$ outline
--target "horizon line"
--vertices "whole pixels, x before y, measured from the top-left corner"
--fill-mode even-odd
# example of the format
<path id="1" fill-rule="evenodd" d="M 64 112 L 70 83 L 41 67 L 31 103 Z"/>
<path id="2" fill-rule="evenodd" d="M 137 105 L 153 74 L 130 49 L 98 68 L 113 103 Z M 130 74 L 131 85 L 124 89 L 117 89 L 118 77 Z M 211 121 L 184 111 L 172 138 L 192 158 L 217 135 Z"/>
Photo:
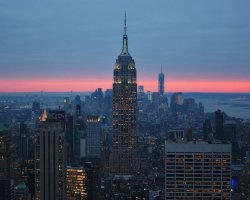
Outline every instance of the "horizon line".
<path id="1" fill-rule="evenodd" d="M 43 91 L 52 92 L 65 92 L 69 91 L 84 92 L 89 92 L 94 91 L 98 88 L 102 88 L 104 90 L 108 89 L 112 89 L 113 82 L 104 80 L 102 81 L 29 81 L 14 81 L 10 82 L 6 81 L 0 81 L 0 92 L 12 93 L 17 92 L 39 92 Z M 176 92 L 181 91 L 185 92 L 212 93 L 250 93 L 250 82 L 240 82 L 236 81 L 230 82 L 226 81 L 176 81 L 174 82 L 165 82 L 165 91 L 170 92 Z M 143 85 L 145 92 L 149 91 L 154 92 L 158 92 L 158 82 L 154 81 L 137 81 L 137 86 Z"/>
<path id="2" fill-rule="evenodd" d="M 73 91 L 75 90 L 69 91 L 51 91 L 41 90 L 39 91 L 0 91 L 0 94 L 17 93 L 41 93 L 42 91 L 43 95 L 45 93 L 77 93 L 92 93 L 95 91 L 77 91 L 79 90 Z M 209 92 L 201 91 L 171 91 L 167 92 L 164 92 L 164 94 L 175 93 L 199 93 L 222 94 L 250 94 L 250 90 L 249 92 L 233 92 L 217 91 L 207 91 Z M 156 93 L 159 91 L 144 91 L 144 93 L 150 92 L 152 93 Z M 102 90 L 103 92 L 109 89 L 113 90 L 111 89 L 113 88 L 108 88 L 104 90 Z M 96 89 L 98 89 L 97 87 Z M 101 89 L 103 89 L 102 87 Z"/>

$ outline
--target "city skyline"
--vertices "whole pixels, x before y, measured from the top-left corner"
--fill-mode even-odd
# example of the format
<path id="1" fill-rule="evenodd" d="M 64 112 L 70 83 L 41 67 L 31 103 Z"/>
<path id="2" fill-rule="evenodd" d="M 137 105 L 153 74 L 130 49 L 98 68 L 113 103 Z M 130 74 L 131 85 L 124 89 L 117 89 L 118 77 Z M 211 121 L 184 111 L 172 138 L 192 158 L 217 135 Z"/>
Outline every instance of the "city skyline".
<path id="1" fill-rule="evenodd" d="M 15 3 L 1 2 L 1 17 L 0 24 L 2 25 L 0 55 L 0 92 L 35 92 L 43 90 L 48 92 L 77 91 L 92 91 L 100 86 L 104 89 L 112 88 L 112 71 L 114 64 L 113 58 L 119 50 L 121 42 L 119 38 L 122 31 L 122 13 L 126 10 L 128 14 L 128 27 L 130 34 L 130 51 L 137 59 L 138 85 L 144 85 L 146 90 L 157 91 L 157 77 L 162 63 L 165 76 L 165 82 L 166 92 L 250 92 L 249 71 L 249 66 L 250 61 L 249 50 L 250 15 L 247 8 L 250 2 L 244 1 L 240 4 L 233 1 L 207 2 L 198 2 L 194 0 L 180 4 L 168 1 L 161 1 L 157 3 L 140 1 L 120 6 L 118 2 L 112 1 L 105 3 L 96 1 L 90 2 L 74 1 L 76 2 L 59 1 L 36 3 L 28 0 L 21 3 L 15 0 Z"/>

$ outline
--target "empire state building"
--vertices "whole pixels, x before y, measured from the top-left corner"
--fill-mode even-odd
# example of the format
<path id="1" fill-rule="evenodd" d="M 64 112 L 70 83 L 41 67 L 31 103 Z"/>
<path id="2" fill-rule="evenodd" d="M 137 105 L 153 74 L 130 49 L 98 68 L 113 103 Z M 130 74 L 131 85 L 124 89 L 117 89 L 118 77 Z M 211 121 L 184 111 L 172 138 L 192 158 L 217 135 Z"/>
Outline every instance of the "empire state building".
<path id="1" fill-rule="evenodd" d="M 138 171 L 139 167 L 137 151 L 136 119 L 137 107 L 137 93 L 136 72 L 135 63 L 133 59 L 130 55 L 128 51 L 128 42 L 126 22 L 126 14 L 125 14 L 123 42 L 122 52 L 121 52 L 116 61 L 114 72 L 113 95 L 113 141 L 111 150 L 110 161 L 110 171 L 112 175 L 117 175 L 121 176 L 126 175 L 134 175 Z"/>

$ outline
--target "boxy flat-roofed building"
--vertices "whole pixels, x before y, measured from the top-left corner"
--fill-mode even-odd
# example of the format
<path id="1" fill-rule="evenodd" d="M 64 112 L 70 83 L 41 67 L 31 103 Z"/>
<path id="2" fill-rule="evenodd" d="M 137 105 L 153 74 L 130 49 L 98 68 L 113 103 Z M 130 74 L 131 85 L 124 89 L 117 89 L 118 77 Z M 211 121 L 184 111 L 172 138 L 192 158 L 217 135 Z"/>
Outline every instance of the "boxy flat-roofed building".
<path id="1" fill-rule="evenodd" d="M 231 188 L 231 144 L 209 144 L 205 142 L 176 143 L 166 141 L 165 144 L 165 199 L 215 199 L 225 200 L 231 198 L 230 192 Z"/>

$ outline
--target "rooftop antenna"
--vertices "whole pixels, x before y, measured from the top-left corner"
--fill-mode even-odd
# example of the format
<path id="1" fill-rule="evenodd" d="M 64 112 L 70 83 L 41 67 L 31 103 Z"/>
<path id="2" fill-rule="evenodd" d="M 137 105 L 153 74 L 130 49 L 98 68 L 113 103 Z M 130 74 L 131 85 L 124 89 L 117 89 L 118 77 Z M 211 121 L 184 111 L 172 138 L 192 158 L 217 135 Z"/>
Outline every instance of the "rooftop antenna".
<path id="1" fill-rule="evenodd" d="M 125 10 L 125 14 L 124 27 L 124 34 L 125 36 L 127 31 L 126 20 L 126 12 Z"/>

